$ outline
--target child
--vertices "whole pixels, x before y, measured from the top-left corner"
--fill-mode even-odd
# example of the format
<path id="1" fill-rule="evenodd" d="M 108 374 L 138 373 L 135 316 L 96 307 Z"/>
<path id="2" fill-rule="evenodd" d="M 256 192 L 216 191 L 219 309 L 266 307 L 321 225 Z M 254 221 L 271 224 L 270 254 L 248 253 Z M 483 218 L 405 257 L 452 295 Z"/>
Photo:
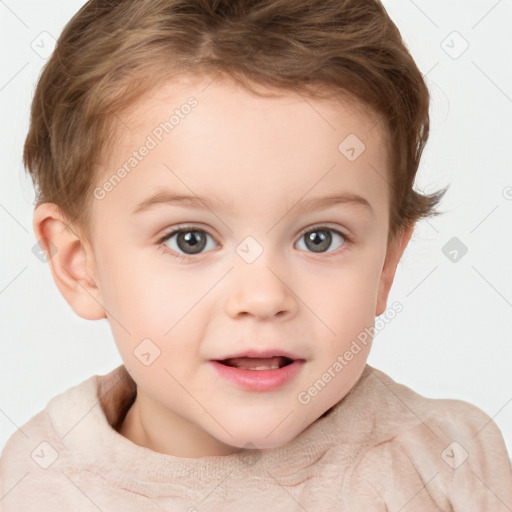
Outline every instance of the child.
<path id="1" fill-rule="evenodd" d="M 426 399 L 367 363 L 376 315 L 391 319 L 401 310 L 401 303 L 386 304 L 397 265 L 418 220 L 432 215 L 446 189 L 427 196 L 413 190 L 414 179 L 429 131 L 429 95 L 423 78 L 382 5 L 376 0 L 91 0 L 70 20 L 40 78 L 33 102 L 24 158 L 39 193 L 33 227 L 59 289 L 78 316 L 91 320 L 107 318 L 124 364 L 105 375 L 96 375 L 59 395 L 8 440 L 0 464 L 1 511 L 219 511 L 512 511 L 512 471 L 500 430 L 483 411 L 463 401 Z"/>

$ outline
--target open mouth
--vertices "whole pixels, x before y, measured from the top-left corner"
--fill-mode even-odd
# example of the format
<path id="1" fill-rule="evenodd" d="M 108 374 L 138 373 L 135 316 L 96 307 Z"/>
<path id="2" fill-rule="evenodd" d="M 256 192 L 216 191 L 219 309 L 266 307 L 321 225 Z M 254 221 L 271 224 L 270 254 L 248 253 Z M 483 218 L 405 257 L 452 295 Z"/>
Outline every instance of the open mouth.
<path id="1" fill-rule="evenodd" d="M 251 357 L 246 356 L 230 357 L 222 359 L 213 359 L 209 361 L 217 374 L 231 385 L 243 390 L 253 392 L 268 392 L 277 391 L 293 380 L 297 378 L 306 361 L 304 359 L 288 357 L 291 354 L 285 355 L 250 354 Z"/>
<path id="2" fill-rule="evenodd" d="M 276 356 L 278 357 L 262 358 L 251 358 L 247 357 L 233 358 L 222 360 L 218 360 L 217 362 L 226 366 L 247 370 L 272 370 L 279 369 L 292 364 L 294 360 L 290 358 L 282 356 Z"/>

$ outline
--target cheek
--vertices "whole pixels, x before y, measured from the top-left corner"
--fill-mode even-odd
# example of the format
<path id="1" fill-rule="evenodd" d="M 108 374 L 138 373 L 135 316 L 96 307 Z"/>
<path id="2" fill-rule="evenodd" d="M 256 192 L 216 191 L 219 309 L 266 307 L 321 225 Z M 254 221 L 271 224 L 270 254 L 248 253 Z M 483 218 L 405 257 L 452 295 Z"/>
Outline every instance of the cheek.
<path id="1" fill-rule="evenodd" d="M 207 297 L 202 298 L 214 284 L 217 276 L 205 276 L 199 272 L 191 272 L 165 262 L 165 255 L 158 255 L 149 262 L 147 258 L 127 257 L 121 257 L 123 253 L 119 252 L 105 263 L 108 267 L 105 291 L 105 305 L 113 317 L 109 322 L 120 354 L 127 367 L 137 368 L 141 366 L 137 356 L 144 352 L 158 355 L 148 368 L 152 370 L 174 367 L 177 353 L 181 362 L 182 370 L 186 371 L 187 361 L 198 357 L 199 342 L 203 335 L 205 313 L 204 309 L 208 303 Z"/>
<path id="2" fill-rule="evenodd" d="M 311 309 L 324 322 L 320 322 L 316 333 L 323 338 L 331 341 L 327 351 L 334 353 L 338 353 L 351 345 L 354 340 L 374 324 L 377 292 L 379 284 L 380 272 L 379 268 L 380 264 L 379 250 L 375 247 L 375 250 L 357 254 L 352 262 L 334 272 L 324 282 L 324 287 L 312 286 L 310 282 L 307 287 L 311 290 L 309 295 L 311 302 L 307 302 Z"/>
<path id="3" fill-rule="evenodd" d="M 381 259 L 378 248 L 354 252 L 334 270 L 329 269 L 327 274 L 321 280 L 323 286 L 313 286 L 311 282 L 307 285 L 311 290 L 310 295 L 317 298 L 317 302 L 321 302 L 323 308 L 332 313 L 340 310 L 351 318 L 365 317 L 374 312 L 372 303 L 379 285 L 381 270 Z"/>

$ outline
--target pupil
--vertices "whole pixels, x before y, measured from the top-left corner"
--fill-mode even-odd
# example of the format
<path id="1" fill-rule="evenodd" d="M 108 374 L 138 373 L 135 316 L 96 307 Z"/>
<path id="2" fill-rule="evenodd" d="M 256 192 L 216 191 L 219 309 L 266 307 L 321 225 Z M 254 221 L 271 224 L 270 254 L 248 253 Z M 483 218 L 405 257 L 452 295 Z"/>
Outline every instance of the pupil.
<path id="1" fill-rule="evenodd" d="M 177 243 L 181 250 L 189 254 L 194 254 L 198 253 L 203 250 L 206 244 L 205 236 L 197 231 L 188 231 L 179 234 L 178 236 Z M 187 252 L 187 247 L 188 249 L 193 248 L 192 252 Z"/>
<path id="2" fill-rule="evenodd" d="M 309 248 L 316 252 L 321 252 L 324 250 L 328 249 L 331 243 L 332 236 L 329 231 L 325 230 L 317 230 L 312 232 L 307 236 L 306 240 L 314 244 Z M 308 245 L 308 243 L 305 244 Z"/>

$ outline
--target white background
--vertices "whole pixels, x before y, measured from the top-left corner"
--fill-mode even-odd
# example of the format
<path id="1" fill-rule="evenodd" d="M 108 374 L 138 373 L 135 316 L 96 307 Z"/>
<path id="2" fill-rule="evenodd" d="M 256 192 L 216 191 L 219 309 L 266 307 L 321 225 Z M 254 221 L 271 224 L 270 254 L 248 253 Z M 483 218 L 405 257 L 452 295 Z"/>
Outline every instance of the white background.
<path id="1" fill-rule="evenodd" d="M 431 91 L 431 136 L 424 153 L 417 181 L 418 189 L 427 193 L 452 184 L 440 207 L 444 215 L 420 223 L 399 265 L 388 305 L 398 299 L 405 309 L 377 335 L 368 363 L 425 396 L 435 398 L 455 398 L 474 403 L 492 417 L 503 433 L 510 453 L 512 446 L 512 286 L 511 201 L 512 81 L 512 2 L 508 0 L 387 0 L 383 3 L 399 28 Z M 71 16 L 84 4 L 83 0 L 1 1 L 0 6 L 1 61 L 0 76 L 1 135 L 0 212 L 1 243 L 0 260 L 0 448 L 14 431 L 43 408 L 51 398 L 95 374 L 104 374 L 121 364 L 107 321 L 87 321 L 77 316 L 62 297 L 52 279 L 49 267 L 32 254 L 36 241 L 32 228 L 34 190 L 21 160 L 33 90 L 45 60 L 31 46 L 50 44 L 46 32 L 56 39 Z M 468 252 L 455 263 L 442 253 L 442 247 L 454 236 L 468 247 Z M 466 40 L 470 47 L 460 56 Z"/>

